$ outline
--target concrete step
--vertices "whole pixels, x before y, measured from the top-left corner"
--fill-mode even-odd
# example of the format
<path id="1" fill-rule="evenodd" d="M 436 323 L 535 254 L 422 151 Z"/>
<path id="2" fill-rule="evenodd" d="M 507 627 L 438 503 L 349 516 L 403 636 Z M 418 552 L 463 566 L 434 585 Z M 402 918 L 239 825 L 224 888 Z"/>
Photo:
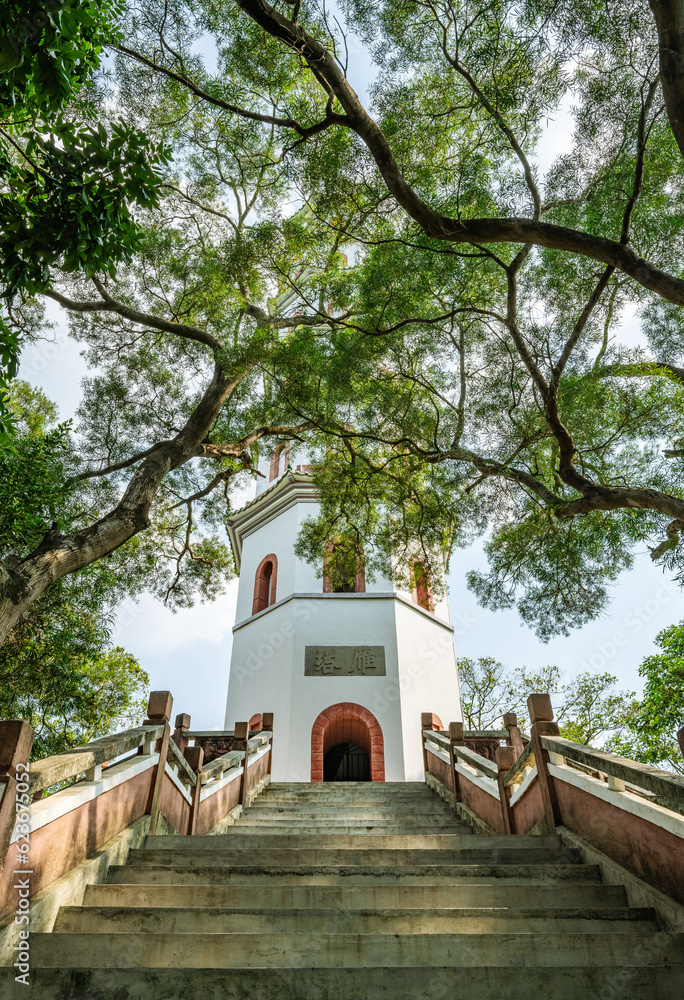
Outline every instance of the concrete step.
<path id="1" fill-rule="evenodd" d="M 393 802 L 398 800 L 419 802 L 444 801 L 424 786 L 420 789 L 408 789 L 394 786 L 375 784 L 361 786 L 357 785 L 348 789 L 341 783 L 323 783 L 312 791 L 310 786 L 300 791 L 278 789 L 276 785 L 269 785 L 259 797 L 260 801 L 276 800 L 297 803 L 308 801 L 321 801 L 326 800 L 342 802 L 367 801 Z"/>
<path id="2" fill-rule="evenodd" d="M 423 795 L 435 795 L 423 781 L 389 782 L 350 781 L 340 782 L 284 782 L 272 781 L 268 786 L 264 794 L 282 793 L 317 794 L 352 794 L 359 793 L 391 795 L 397 793 Z"/>
<path id="3" fill-rule="evenodd" d="M 401 834 L 406 835 L 411 834 L 415 836 L 439 833 L 448 834 L 459 830 L 457 825 L 441 822 L 417 824 L 410 823 L 394 824 L 375 821 L 369 823 L 362 821 L 329 823 L 320 821 L 303 822 L 299 817 L 296 821 L 259 819 L 253 820 L 249 819 L 241 820 L 236 824 L 236 832 L 245 832 L 250 830 L 279 833 L 287 833 L 294 835 L 315 833 L 344 834 L 371 832 L 387 835 Z"/>
<path id="4" fill-rule="evenodd" d="M 451 806 L 434 794 L 426 795 L 403 795 L 399 792 L 394 792 L 390 795 L 351 795 L 347 796 L 335 795 L 273 795 L 263 792 L 255 801 L 253 808 L 257 805 L 269 805 L 273 804 L 289 806 L 297 809 L 311 805 L 340 805 L 346 807 L 372 805 L 390 806 L 398 802 L 418 808 L 434 805 L 441 806 L 453 812 Z"/>
<path id="5" fill-rule="evenodd" d="M 474 908 L 537 908 L 544 911 L 557 911 L 565 908 L 624 907 L 627 903 L 624 887 L 596 882 L 564 882 L 549 884 L 515 884 L 487 881 L 478 883 L 405 885 L 394 880 L 384 885 L 354 885 L 347 881 L 327 886 L 308 885 L 296 880 L 290 885 L 267 883 L 249 886 L 246 892 L 244 885 L 223 885 L 214 883 L 146 882 L 124 882 L 86 886 L 83 907 L 103 906 L 110 907 L 179 907 L 195 911 L 200 908 L 274 909 L 322 909 L 345 910 L 349 909 Z"/>
<path id="6" fill-rule="evenodd" d="M 228 827 L 228 832 L 216 837 L 188 837 L 173 835 L 147 838 L 144 846 L 154 850 L 173 850 L 186 849 L 211 852 L 225 848 L 248 851 L 274 848 L 314 850 L 322 846 L 331 849 L 346 849 L 361 848 L 365 850 L 383 849 L 390 850 L 458 850 L 475 837 L 479 837 L 479 846 L 487 846 L 491 843 L 498 847 L 501 842 L 510 844 L 510 838 L 484 837 L 473 833 L 470 827 L 453 834 L 421 834 L 417 835 L 360 833 L 350 834 L 308 834 L 274 833 L 269 830 L 245 830 L 237 826 Z M 560 838 L 547 838 L 554 842 L 546 844 L 547 837 L 535 837 L 530 839 L 542 841 L 540 846 L 559 847 L 561 843 Z"/>
<path id="7" fill-rule="evenodd" d="M 340 838 L 323 835 L 313 835 L 305 837 L 273 836 L 260 833 L 250 833 L 243 838 L 238 832 L 213 836 L 181 835 L 147 836 L 144 849 L 204 851 L 241 850 L 282 849 L 331 850 L 348 849 L 348 845 L 336 843 Z M 390 850 L 429 850 L 436 851 L 470 849 L 483 850 L 490 849 L 499 850 L 512 847 L 516 849 L 530 848 L 548 850 L 562 849 L 562 839 L 559 835 L 530 836 L 482 835 L 473 833 L 471 829 L 465 834 L 418 838 L 422 843 L 410 846 L 402 842 L 415 838 L 402 837 L 376 838 L 385 842 L 377 845 L 370 844 L 370 835 L 362 835 L 356 838 L 355 845 L 365 850 L 385 849 Z"/>
<path id="8" fill-rule="evenodd" d="M 269 816 L 283 814 L 293 816 L 306 815 L 326 817 L 344 815 L 345 818 L 358 816 L 365 817 L 376 815 L 403 819 L 418 816 L 447 818 L 453 822 L 456 818 L 452 809 L 432 802 L 416 804 L 370 802 L 366 803 L 350 803 L 344 806 L 339 803 L 331 802 L 320 803 L 310 802 L 294 806 L 288 803 L 272 802 L 259 802 L 249 808 L 249 816 Z"/>
<path id="9" fill-rule="evenodd" d="M 613 963 L 600 968 L 579 965 L 556 967 L 514 964 L 509 967 L 481 968 L 458 967 L 451 964 L 440 967 L 367 968 L 361 977 L 356 969 L 294 968 L 235 970 L 228 977 L 223 970 L 201 969 L 175 969 L 172 977 L 163 969 L 33 969 L 31 973 L 30 1000 L 210 1000 L 324 1000 L 467 1000 L 652 1000 L 680 1000 L 684 991 L 684 967 L 681 963 L 668 968 L 639 966 L 628 962 L 617 968 Z M 15 969 L 0 969 L 0 995 L 3 1000 L 24 1000 L 29 994 L 25 986 L 14 982 Z"/>
<path id="10" fill-rule="evenodd" d="M 469 864 L 505 865 L 518 864 L 581 864 L 581 854 L 576 848 L 539 849 L 534 846 L 519 847 L 513 843 L 509 846 L 491 849 L 478 848 L 455 850 L 402 850 L 327 849 L 323 848 L 303 850 L 289 849 L 233 850 L 223 847 L 213 852 L 202 852 L 201 864 L 205 866 L 238 867 L 300 868 L 340 866 L 345 867 L 430 867 Z M 156 850 L 147 848 L 130 850 L 127 865 L 139 866 L 152 865 L 196 866 L 198 862 L 197 854 L 190 848 L 174 850 Z"/>
<path id="11" fill-rule="evenodd" d="M 341 823 L 345 825 L 358 824 L 362 826 L 384 824 L 396 826 L 401 824 L 409 830 L 413 826 L 418 825 L 422 827 L 433 825 L 453 829 L 455 824 L 453 814 L 443 814 L 439 812 L 421 811 L 411 815 L 403 815 L 401 811 L 359 810 L 346 811 L 337 809 L 325 810 L 304 809 L 293 811 L 285 809 L 250 809 L 244 820 L 240 819 L 236 825 L 240 827 L 258 822 L 268 825 L 294 822 L 298 826 L 313 826 L 320 828 Z"/>
<path id="12" fill-rule="evenodd" d="M 238 821 L 237 826 L 242 827 L 253 825 L 275 825 L 299 827 L 309 825 L 323 829 L 330 825 L 347 826 L 385 825 L 400 826 L 408 833 L 415 827 L 430 827 L 452 829 L 458 822 L 453 814 L 424 814 L 420 812 L 409 814 L 404 811 L 393 812 L 389 811 L 383 812 L 334 810 L 329 813 L 303 810 L 261 811 L 250 809 Z"/>
<path id="13" fill-rule="evenodd" d="M 275 934 L 313 933 L 334 934 L 408 934 L 593 933 L 598 934 L 631 932 L 650 933 L 659 929 L 653 908 L 605 907 L 571 908 L 546 912 L 536 908 L 500 908 L 352 909 L 273 909 L 203 908 L 193 913 L 190 919 L 185 907 L 97 907 L 65 906 L 60 909 L 53 930 L 60 933 L 170 933 L 191 931 L 196 934 L 230 933 Z"/>
<path id="14" fill-rule="evenodd" d="M 590 933 L 540 934 L 278 934 L 119 933 L 111 935 L 91 934 L 34 933 L 31 938 L 31 964 L 33 968 L 181 969 L 300 968 L 366 968 L 441 967 L 447 965 L 482 968 L 486 967 L 533 966 L 554 969 L 564 965 L 605 967 L 607 960 L 614 966 L 664 966 L 682 963 L 684 956 L 684 934 L 660 932 L 643 934 L 629 931 L 611 934 L 609 950 L 602 935 Z"/>
<path id="15" fill-rule="evenodd" d="M 108 876 L 109 883 L 200 885 L 204 884 L 237 885 L 249 886 L 263 884 L 286 885 L 290 884 L 333 885 L 340 883 L 362 885 L 371 883 L 379 885 L 398 883 L 406 885 L 435 884 L 475 884 L 479 880 L 507 881 L 511 884 L 550 884 L 569 882 L 600 882 L 599 866 L 582 864 L 536 865 L 517 864 L 495 865 L 490 864 L 378 866 L 312 866 L 272 867 L 255 864 L 246 866 L 200 865 L 146 865 L 110 866 Z"/>
<path id="16" fill-rule="evenodd" d="M 374 804 L 385 806 L 399 802 L 418 807 L 433 805 L 440 806 L 451 810 L 451 806 L 432 793 L 425 795 L 404 795 L 400 792 L 393 792 L 389 795 L 284 795 L 277 792 L 271 795 L 267 792 L 263 792 L 255 801 L 253 808 L 257 805 L 269 805 L 274 804 L 290 806 L 297 809 L 309 805 L 328 805 L 359 806 Z"/>

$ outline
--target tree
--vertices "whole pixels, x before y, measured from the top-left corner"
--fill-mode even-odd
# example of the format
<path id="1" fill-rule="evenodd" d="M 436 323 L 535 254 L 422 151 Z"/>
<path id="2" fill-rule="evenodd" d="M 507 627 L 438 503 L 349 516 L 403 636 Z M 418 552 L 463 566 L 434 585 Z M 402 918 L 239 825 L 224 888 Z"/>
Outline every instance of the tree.
<path id="1" fill-rule="evenodd" d="M 65 271 L 66 256 L 51 257 L 38 294 L 64 305 L 98 370 L 89 381 L 79 422 L 77 482 L 100 484 L 81 521 L 64 515 L 33 548 L 20 546 L 0 571 L 0 638 L 51 583 L 114 552 L 140 581 L 161 544 L 178 559 L 165 593 L 190 599 L 196 585 L 229 562 L 216 533 L 231 490 L 252 472 L 258 443 L 308 436 L 324 455 L 323 439 L 338 438 L 319 477 L 329 522 L 358 533 L 372 571 L 371 533 L 385 552 L 401 551 L 401 532 L 421 536 L 426 551 L 446 550 L 488 530 L 491 573 L 471 580 L 481 599 L 495 608 L 515 603 L 543 635 L 573 627 L 602 610 L 609 585 L 630 562 L 633 546 L 651 539 L 658 557 L 676 563 L 683 516 L 680 450 L 671 430 L 681 418 L 681 369 L 674 351 L 681 331 L 682 162 L 663 110 L 656 25 L 648 8 L 561 5 L 402 0 L 344 5 L 349 19 L 381 65 L 370 114 L 353 90 L 338 57 L 342 50 L 323 8 L 314 3 L 287 5 L 288 17 L 262 2 L 146 1 L 126 10 L 117 25 L 116 89 L 69 103 L 68 114 L 81 123 L 93 114 L 136 122 L 157 151 L 147 203 L 133 198 L 136 243 L 113 273 L 97 266 Z M 543 178 L 532 160 L 546 119 L 570 98 L 575 104 L 576 150 L 558 158 Z M 641 308 L 654 352 L 640 353 L 611 343 L 620 313 Z M 313 559 L 321 557 L 322 528 L 302 544 Z M 22 312 L 19 325 L 33 332 L 39 320 Z M 341 250 L 355 248 L 352 267 L 344 269 Z M 659 454 L 663 438 L 673 445 L 671 461 Z"/>
<path id="2" fill-rule="evenodd" d="M 526 700 L 529 693 L 540 691 L 556 691 L 560 677 L 560 670 L 554 666 L 543 667 L 538 674 L 529 674 L 525 668 L 511 672 L 505 665 L 491 657 L 480 657 L 476 660 L 466 657 L 461 657 L 456 660 L 459 679 L 464 726 L 466 730 L 479 731 L 501 727 L 503 713 L 512 712 L 519 714 L 521 727 L 525 729 Z"/>
<path id="3" fill-rule="evenodd" d="M 633 693 L 613 690 L 619 679 L 607 673 L 599 675 L 584 673 L 562 684 L 562 673 L 557 666 L 548 666 L 535 673 L 522 668 L 512 671 L 490 656 L 476 659 L 457 658 L 465 730 L 478 731 L 500 727 L 503 713 L 516 711 L 523 731 L 525 727 L 527 696 L 540 691 L 551 693 L 555 717 L 563 737 L 589 746 L 611 733 L 612 739 L 619 738 L 629 724 L 633 705 Z"/>
<path id="4" fill-rule="evenodd" d="M 684 761 L 675 735 L 684 723 L 684 622 L 666 628 L 657 635 L 655 641 L 662 651 L 645 658 L 639 668 L 639 673 L 645 680 L 643 697 L 632 706 L 626 730 L 610 741 L 609 748 L 615 753 L 656 766 L 665 767 L 684 774 Z"/>
<path id="5" fill-rule="evenodd" d="M 581 18 L 571 17 L 574 45 L 553 47 L 554 24 L 546 3 L 522 5 L 511 3 L 455 3 L 450 0 L 388 0 L 370 9 L 367 4 L 351 0 L 344 4 L 353 27 L 359 30 L 383 68 L 387 68 L 382 97 L 391 89 L 398 91 L 400 103 L 417 97 L 416 87 L 396 86 L 403 71 L 416 70 L 420 83 L 430 83 L 445 118 L 476 108 L 484 112 L 502 141 L 517 160 L 534 211 L 530 218 L 476 218 L 461 211 L 461 204 L 432 206 L 421 193 L 422 181 L 442 192 L 441 178 L 425 176 L 426 170 L 412 183 L 393 148 L 393 140 L 416 159 L 426 150 L 411 148 L 413 125 L 426 137 L 425 119 L 437 119 L 436 113 L 414 122 L 392 117 L 384 130 L 368 113 L 351 86 L 335 51 L 313 22 L 309 32 L 300 19 L 301 3 L 291 20 L 258 0 L 236 0 L 237 5 L 272 38 L 298 55 L 330 99 L 330 125 L 352 130 L 369 152 L 389 193 L 426 235 L 448 243 L 532 245 L 579 254 L 625 272 L 642 285 L 673 302 L 684 305 L 684 280 L 647 262 L 629 249 L 623 233 L 618 240 L 542 220 L 545 206 L 536 187 L 534 171 L 510 122 L 520 117 L 526 138 L 533 140 L 541 116 L 557 105 L 564 88 L 561 76 L 562 61 L 581 50 L 588 38 L 595 43 L 602 86 L 614 75 L 616 90 L 626 79 L 620 63 L 627 43 L 631 56 L 639 52 L 636 79 L 657 59 L 658 43 L 655 25 L 635 4 L 628 17 L 619 19 L 612 37 L 592 28 L 593 9 L 586 25 Z M 449 121 L 430 138 L 439 145 Z M 558 21 L 570 12 L 570 5 L 561 5 Z M 590 195 L 584 193 L 570 201 L 582 204 Z M 438 99 L 453 94 L 456 104 Z M 403 129 L 397 134 L 396 120 L 402 120 Z M 333 112 L 337 101 L 342 113 Z M 426 158 L 434 171 L 434 159 Z"/>

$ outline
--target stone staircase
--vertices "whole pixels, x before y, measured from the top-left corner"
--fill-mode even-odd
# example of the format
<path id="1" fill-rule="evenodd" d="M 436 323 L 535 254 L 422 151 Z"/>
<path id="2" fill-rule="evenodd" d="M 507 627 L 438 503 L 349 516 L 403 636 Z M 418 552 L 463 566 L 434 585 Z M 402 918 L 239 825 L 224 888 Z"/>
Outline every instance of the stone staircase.
<path id="1" fill-rule="evenodd" d="M 18 987 L 1 995 L 53 1000 L 340 1000 L 537 1000 L 622 1000 L 680 1000 L 684 993 L 684 935 L 663 932 L 650 908 L 628 908 L 623 887 L 603 884 L 598 867 L 586 864 L 557 837 L 475 835 L 426 785 L 384 783 L 272 784 L 224 836 L 149 836 L 144 848 L 131 851 L 127 865 L 110 868 L 108 884 L 88 886 L 82 907 L 61 907 L 52 933 L 31 935 L 31 988 Z"/>

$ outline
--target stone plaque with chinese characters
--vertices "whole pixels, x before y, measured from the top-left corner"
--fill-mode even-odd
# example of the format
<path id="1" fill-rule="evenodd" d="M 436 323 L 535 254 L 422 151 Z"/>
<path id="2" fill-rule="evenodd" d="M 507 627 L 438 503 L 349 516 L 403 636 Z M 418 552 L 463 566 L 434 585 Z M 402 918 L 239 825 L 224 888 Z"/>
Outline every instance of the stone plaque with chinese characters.
<path id="1" fill-rule="evenodd" d="M 364 646 L 305 646 L 305 676 L 386 676 L 384 646 Z"/>

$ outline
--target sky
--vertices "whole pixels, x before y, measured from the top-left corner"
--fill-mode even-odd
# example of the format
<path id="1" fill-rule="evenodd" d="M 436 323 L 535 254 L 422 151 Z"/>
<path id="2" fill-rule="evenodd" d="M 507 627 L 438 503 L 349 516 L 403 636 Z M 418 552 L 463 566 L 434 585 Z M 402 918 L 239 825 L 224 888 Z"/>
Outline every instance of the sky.
<path id="1" fill-rule="evenodd" d="M 568 679 L 586 670 L 614 673 L 623 689 L 640 690 L 639 662 L 655 650 L 654 637 L 665 627 L 684 618 L 684 592 L 651 561 L 647 551 L 638 552 L 633 569 L 623 574 L 614 588 L 612 602 L 605 615 L 566 637 L 557 637 L 544 645 L 520 620 L 516 611 L 491 612 L 479 606 L 465 584 L 468 570 L 487 566 L 480 544 L 453 553 L 448 581 L 456 656 L 493 656 L 511 667 L 558 664 Z M 217 601 L 173 613 L 147 594 L 137 603 L 127 602 L 120 610 L 113 640 L 136 656 L 150 675 L 152 689 L 166 689 L 174 695 L 174 711 L 191 714 L 193 729 L 223 728 L 237 589 L 235 580 Z M 41 342 L 28 350 L 22 358 L 20 377 L 40 386 L 58 404 L 62 420 L 74 415 L 80 396 L 80 383 L 86 372 L 79 345 L 67 338 L 65 317 L 56 305 L 49 310 L 56 325 L 54 343 Z M 548 124 L 535 160 L 542 173 L 558 154 L 572 148 L 572 127 L 568 101 Z M 350 81 L 363 100 L 375 71 L 358 39 L 348 36 Z M 634 316 L 624 317 L 621 341 L 631 345 L 639 341 L 639 324 Z M 424 706 L 423 710 L 439 712 L 439 706 Z"/>

